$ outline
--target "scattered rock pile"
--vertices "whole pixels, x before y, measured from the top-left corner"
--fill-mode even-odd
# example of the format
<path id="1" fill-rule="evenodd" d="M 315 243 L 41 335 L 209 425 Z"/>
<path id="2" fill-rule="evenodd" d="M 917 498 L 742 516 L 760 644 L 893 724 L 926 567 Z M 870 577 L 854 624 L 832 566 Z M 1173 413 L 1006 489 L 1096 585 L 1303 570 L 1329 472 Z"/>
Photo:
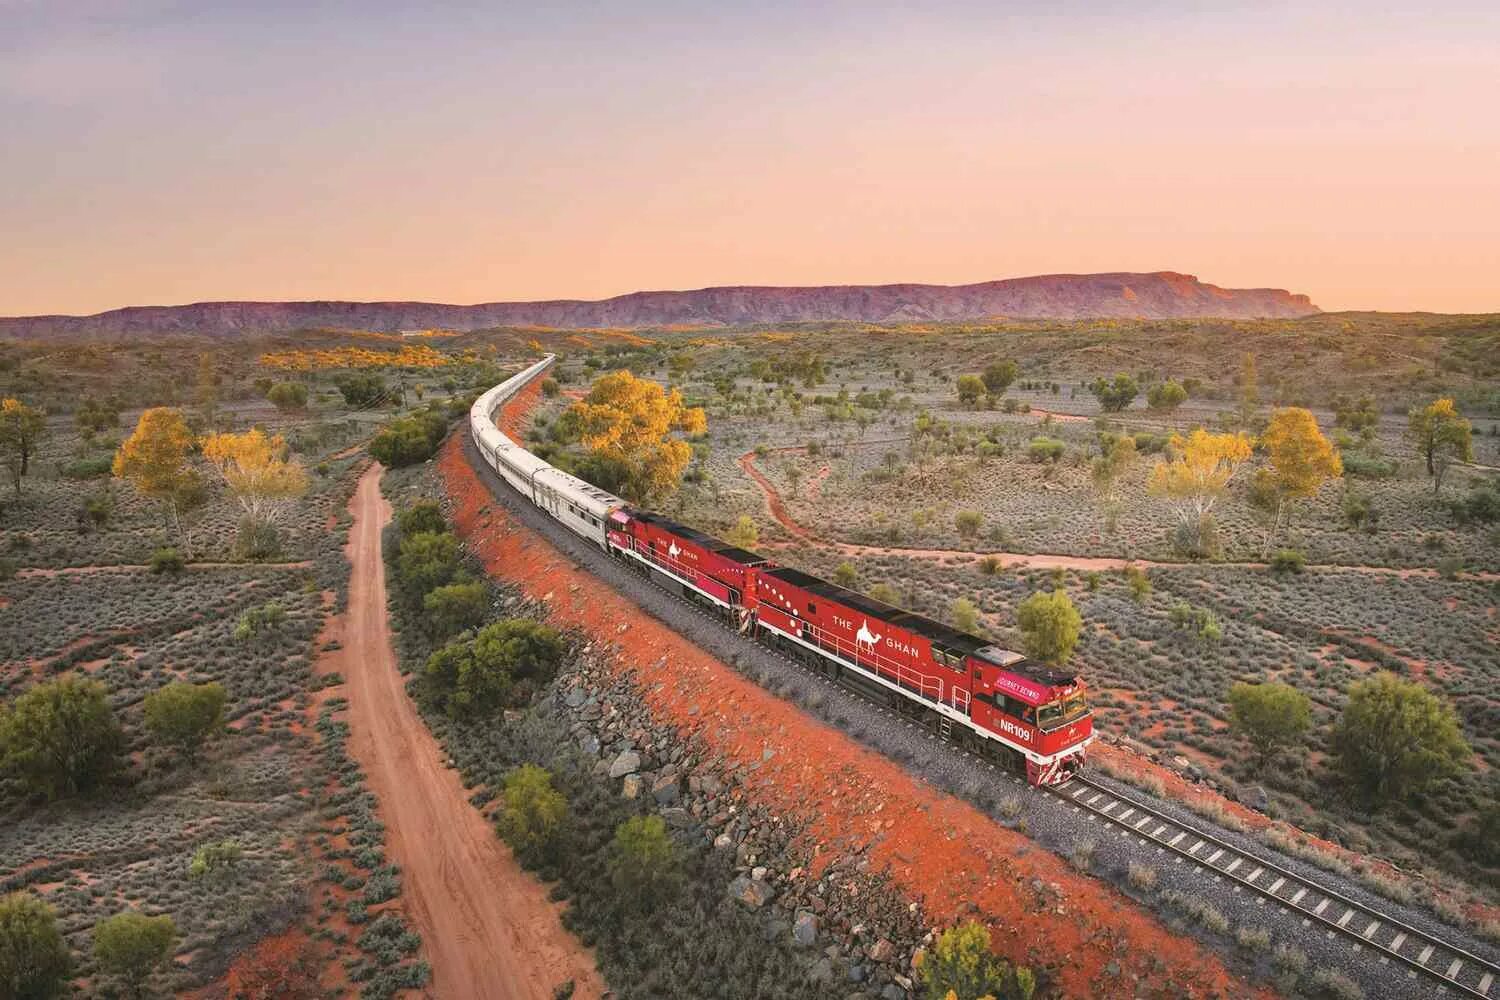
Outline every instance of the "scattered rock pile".
<path id="1" fill-rule="evenodd" d="M 629 679 L 612 674 L 591 645 L 583 648 L 575 666 L 561 674 L 539 708 L 562 719 L 567 735 L 586 754 L 596 758 L 595 774 L 618 782 L 621 796 L 644 800 L 681 837 L 701 837 L 716 850 L 731 854 L 734 876 L 724 890 L 743 906 L 761 913 L 767 938 L 788 940 L 807 954 L 806 975 L 847 1000 L 902 1000 L 913 993 L 916 955 L 932 938 L 919 903 L 902 898 L 882 872 L 873 872 L 866 857 L 834 855 L 807 841 L 797 823 L 750 800 L 744 779 L 771 758 L 769 749 L 760 760 L 739 766 L 706 752 L 699 741 L 684 738 L 675 727 L 657 722 Z"/>

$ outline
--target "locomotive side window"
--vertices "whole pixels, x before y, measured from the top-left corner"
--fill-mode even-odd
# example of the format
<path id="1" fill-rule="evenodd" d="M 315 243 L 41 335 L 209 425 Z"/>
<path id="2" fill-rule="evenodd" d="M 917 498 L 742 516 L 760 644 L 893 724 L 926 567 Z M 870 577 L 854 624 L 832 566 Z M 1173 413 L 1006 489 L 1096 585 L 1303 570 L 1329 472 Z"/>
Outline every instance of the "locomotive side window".
<path id="1" fill-rule="evenodd" d="M 807 613 L 810 615 L 815 615 L 817 612 L 815 603 L 809 602 L 807 606 Z"/>

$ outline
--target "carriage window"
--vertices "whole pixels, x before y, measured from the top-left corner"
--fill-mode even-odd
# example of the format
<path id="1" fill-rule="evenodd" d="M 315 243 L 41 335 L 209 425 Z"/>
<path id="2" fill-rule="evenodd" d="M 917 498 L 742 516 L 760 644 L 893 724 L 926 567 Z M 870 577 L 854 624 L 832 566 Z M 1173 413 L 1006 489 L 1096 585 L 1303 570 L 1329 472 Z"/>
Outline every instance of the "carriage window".
<path id="1" fill-rule="evenodd" d="M 815 603 L 809 602 L 807 608 L 807 612 L 809 615 L 813 615 L 817 613 L 816 607 Z"/>

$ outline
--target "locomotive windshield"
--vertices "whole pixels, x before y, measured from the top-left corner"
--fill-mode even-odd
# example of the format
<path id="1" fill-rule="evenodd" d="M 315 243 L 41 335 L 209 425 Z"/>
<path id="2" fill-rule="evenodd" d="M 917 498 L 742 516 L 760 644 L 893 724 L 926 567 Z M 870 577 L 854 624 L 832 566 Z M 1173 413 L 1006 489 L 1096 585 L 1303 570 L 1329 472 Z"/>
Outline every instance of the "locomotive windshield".
<path id="1" fill-rule="evenodd" d="M 1038 725 L 1045 730 L 1054 729 L 1073 722 L 1087 714 L 1088 708 L 1084 693 L 1080 692 L 1066 698 L 1051 702 L 1040 707 L 1038 711 Z"/>

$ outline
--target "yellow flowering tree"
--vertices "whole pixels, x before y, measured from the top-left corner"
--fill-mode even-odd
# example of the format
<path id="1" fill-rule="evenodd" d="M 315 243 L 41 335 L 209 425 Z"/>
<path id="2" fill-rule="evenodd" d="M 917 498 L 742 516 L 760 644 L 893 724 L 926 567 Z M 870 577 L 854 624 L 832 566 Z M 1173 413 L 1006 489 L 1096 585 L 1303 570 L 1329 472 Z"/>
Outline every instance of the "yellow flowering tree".
<path id="1" fill-rule="evenodd" d="M 203 456 L 241 506 L 244 513 L 255 525 L 273 525 L 288 503 L 306 492 L 308 480 L 306 471 L 298 461 L 289 457 L 286 442 L 280 435 L 269 436 L 257 427 L 243 433 L 221 433 L 208 435 L 202 442 Z"/>
<path id="2" fill-rule="evenodd" d="M 1262 438 L 1262 444 L 1268 455 L 1270 467 L 1267 483 L 1274 505 L 1274 518 L 1266 537 L 1265 548 L 1268 552 L 1273 537 L 1284 521 L 1289 522 L 1291 506 L 1296 500 L 1313 498 L 1327 480 L 1342 477 L 1342 460 L 1332 444 L 1321 432 L 1312 413 L 1304 408 L 1291 407 L 1275 410 Z"/>
<path id="3" fill-rule="evenodd" d="M 0 451 L 3 455 L 5 464 L 11 475 L 16 495 L 20 495 L 22 478 L 28 473 L 30 459 L 35 452 L 38 440 L 45 431 L 45 417 L 42 411 L 29 406 L 14 397 L 0 401 Z"/>
<path id="4" fill-rule="evenodd" d="M 1212 511 L 1236 472 L 1250 457 L 1252 449 L 1250 438 L 1244 433 L 1211 433 L 1199 427 L 1186 436 L 1174 434 L 1171 439 L 1172 457 L 1157 461 L 1147 485 L 1151 494 L 1168 499 L 1179 517 L 1182 546 L 1196 554 L 1208 554 L 1214 549 Z"/>
<path id="5" fill-rule="evenodd" d="M 186 550 L 191 554 L 191 545 L 185 519 L 186 514 L 203 499 L 202 481 L 189 460 L 195 440 L 179 409 L 158 406 L 143 412 L 133 433 L 122 443 L 113 460 L 112 471 L 115 476 L 130 481 L 139 493 L 162 503 Z"/>
<path id="6" fill-rule="evenodd" d="M 674 492 L 691 457 L 691 446 L 673 433 L 700 434 L 707 430 L 704 410 L 685 406 L 679 390 L 665 390 L 658 384 L 623 370 L 598 378 L 587 397 L 571 406 L 564 416 L 565 425 L 596 461 L 614 467 L 609 486 L 621 489 L 629 499 L 642 503 L 657 500 Z"/>
<path id="7" fill-rule="evenodd" d="M 1427 471 L 1433 479 L 1435 493 L 1439 492 L 1448 466 L 1453 460 L 1472 461 L 1472 428 L 1470 422 L 1461 416 L 1451 398 L 1443 397 L 1424 407 L 1413 408 L 1409 413 L 1408 434 L 1426 460 Z"/>

